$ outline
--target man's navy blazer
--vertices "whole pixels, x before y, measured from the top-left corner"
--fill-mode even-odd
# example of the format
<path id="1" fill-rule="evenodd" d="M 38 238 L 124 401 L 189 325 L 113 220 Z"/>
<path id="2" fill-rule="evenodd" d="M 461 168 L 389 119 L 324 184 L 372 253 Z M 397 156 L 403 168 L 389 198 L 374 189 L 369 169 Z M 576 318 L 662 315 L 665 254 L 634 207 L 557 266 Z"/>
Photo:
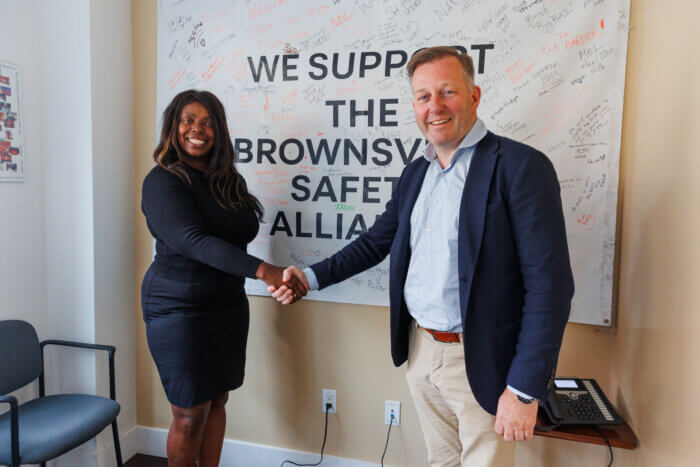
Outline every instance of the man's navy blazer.
<path id="1" fill-rule="evenodd" d="M 476 147 L 461 198 L 458 240 L 458 278 L 467 375 L 474 396 L 486 411 L 495 415 L 499 396 L 507 384 L 540 400 L 545 399 L 551 387 L 564 329 L 568 319 L 574 289 L 558 180 L 552 164 L 544 154 L 524 144 L 488 132 Z M 392 358 L 397 367 L 408 358 L 408 330 L 412 320 L 404 301 L 403 290 L 410 259 L 410 217 L 429 163 L 422 157 L 407 166 L 395 186 L 385 211 L 368 231 L 331 257 L 311 266 L 322 289 L 378 264 L 390 253 L 390 313 Z"/>

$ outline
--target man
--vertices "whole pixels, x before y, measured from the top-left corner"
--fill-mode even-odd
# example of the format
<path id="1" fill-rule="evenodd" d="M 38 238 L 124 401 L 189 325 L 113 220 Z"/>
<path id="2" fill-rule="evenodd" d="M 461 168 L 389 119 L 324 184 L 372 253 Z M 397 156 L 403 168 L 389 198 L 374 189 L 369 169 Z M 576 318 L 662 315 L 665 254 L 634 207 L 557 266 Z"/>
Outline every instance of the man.
<path id="1" fill-rule="evenodd" d="M 369 230 L 333 256 L 302 271 L 292 266 L 286 271 L 306 281 L 312 290 L 327 287 L 378 264 L 390 253 L 390 302 L 392 359 L 397 367 L 408 359 L 407 378 L 425 438 L 430 465 L 513 465 L 514 444 L 505 442 L 532 438 L 537 412 L 536 399 L 545 399 L 552 384 L 563 332 L 569 313 L 573 287 L 558 180 L 553 166 L 546 156 L 530 147 L 488 132 L 476 113 L 482 91 L 475 85 L 472 59 L 450 47 L 433 47 L 416 52 L 407 65 L 414 98 L 413 106 L 418 127 L 429 142 L 423 157 L 406 166 L 382 215 Z M 284 286 L 270 291 L 283 304 L 297 300 Z"/>

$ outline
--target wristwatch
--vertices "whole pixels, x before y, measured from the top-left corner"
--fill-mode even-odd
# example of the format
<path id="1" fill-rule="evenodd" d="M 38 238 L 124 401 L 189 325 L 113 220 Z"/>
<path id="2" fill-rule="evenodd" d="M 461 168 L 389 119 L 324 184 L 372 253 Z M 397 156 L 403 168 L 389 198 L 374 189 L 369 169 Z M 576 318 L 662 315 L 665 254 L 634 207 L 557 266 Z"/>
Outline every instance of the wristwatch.
<path id="1" fill-rule="evenodd" d="M 521 403 L 526 404 L 531 404 L 531 403 L 536 400 L 534 398 L 530 399 L 517 395 L 517 398 Z"/>

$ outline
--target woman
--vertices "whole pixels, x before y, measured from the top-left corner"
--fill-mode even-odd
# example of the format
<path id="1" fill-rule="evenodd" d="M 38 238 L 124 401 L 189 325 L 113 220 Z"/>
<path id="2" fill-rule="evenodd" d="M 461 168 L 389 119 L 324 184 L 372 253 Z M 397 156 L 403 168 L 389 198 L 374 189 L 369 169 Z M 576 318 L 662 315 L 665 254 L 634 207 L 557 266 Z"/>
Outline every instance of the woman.
<path id="1" fill-rule="evenodd" d="M 154 153 L 155 165 L 143 183 L 142 208 L 150 231 L 156 240 L 156 256 L 142 282 L 142 305 L 149 346 L 174 415 L 166 446 L 169 464 L 181 466 L 218 466 L 225 429 L 225 406 L 229 391 L 240 386 L 243 382 L 249 311 L 244 285 L 244 277 L 261 279 L 268 285 L 282 286 L 282 269 L 264 262 L 246 253 L 246 246 L 257 234 L 262 213 L 261 203 L 248 191 L 245 180 L 234 167 L 234 152 L 221 102 L 211 92 L 190 90 L 178 94 L 165 110 L 160 141 Z M 306 293 L 300 281 L 290 283 L 299 298 Z"/>

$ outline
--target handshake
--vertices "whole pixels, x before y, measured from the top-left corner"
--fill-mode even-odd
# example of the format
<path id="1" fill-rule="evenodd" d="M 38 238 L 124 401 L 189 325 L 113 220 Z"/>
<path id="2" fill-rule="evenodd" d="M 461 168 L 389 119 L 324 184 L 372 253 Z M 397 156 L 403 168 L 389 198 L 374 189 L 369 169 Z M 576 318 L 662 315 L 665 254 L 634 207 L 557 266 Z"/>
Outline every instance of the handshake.
<path id="1" fill-rule="evenodd" d="M 285 268 L 262 262 L 258 267 L 255 274 L 256 278 L 266 283 L 268 292 L 281 303 L 287 305 L 294 303 L 299 300 L 307 294 L 309 290 L 309 285 L 305 275 L 300 269 L 295 266 L 290 266 Z"/>

